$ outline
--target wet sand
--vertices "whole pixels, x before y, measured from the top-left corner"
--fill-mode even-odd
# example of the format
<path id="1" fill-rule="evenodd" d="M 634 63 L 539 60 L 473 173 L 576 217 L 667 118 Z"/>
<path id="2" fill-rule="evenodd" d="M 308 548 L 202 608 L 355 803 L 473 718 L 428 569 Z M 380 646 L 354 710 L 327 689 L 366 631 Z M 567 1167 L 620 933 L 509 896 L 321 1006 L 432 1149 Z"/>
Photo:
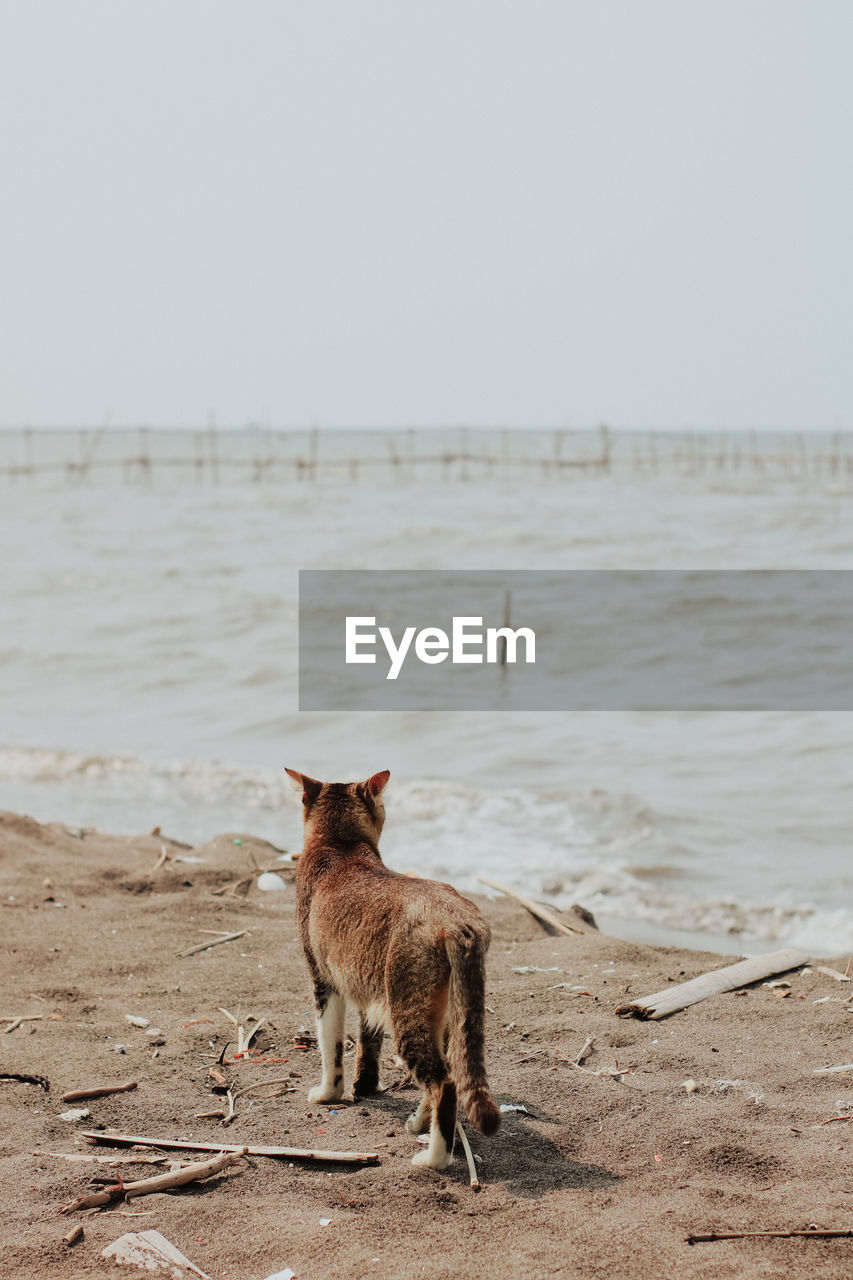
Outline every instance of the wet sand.
<path id="1" fill-rule="evenodd" d="M 260 866 L 273 866 L 279 851 L 249 835 L 226 835 L 193 851 L 157 836 L 109 836 L 0 814 L 0 895 L 3 955 L 0 1015 L 41 1015 L 0 1036 L 0 1072 L 44 1076 L 50 1087 L 0 1079 L 0 1195 L 4 1224 L 0 1275 L 66 1279 L 114 1272 L 100 1250 L 126 1231 L 157 1229 L 214 1279 L 259 1280 L 288 1267 L 302 1280 L 347 1277 L 589 1276 L 594 1277 L 840 1277 L 853 1272 L 853 1239 L 751 1239 L 689 1245 L 686 1236 L 714 1231 L 853 1227 L 852 1150 L 853 1072 L 814 1074 L 820 1067 L 853 1062 L 853 988 L 813 969 L 786 974 L 790 987 L 763 986 L 719 996 L 656 1023 L 618 1017 L 616 1006 L 736 958 L 619 940 L 596 933 L 551 937 L 522 909 L 506 901 L 482 903 L 493 929 L 488 986 L 488 1066 L 496 1100 L 527 1111 L 507 1111 L 500 1134 L 491 1140 L 469 1131 L 483 1186 L 474 1194 L 461 1150 L 444 1175 L 411 1167 L 417 1144 L 403 1129 L 418 1093 L 406 1085 L 364 1102 L 309 1107 L 305 1092 L 318 1078 L 318 1050 L 298 1047 L 313 1025 L 308 978 L 296 935 L 292 873 L 283 892 L 214 893 Z M 377 1166 L 312 1165 L 253 1156 L 216 1180 L 102 1209 L 61 1217 L 58 1207 L 88 1190 L 90 1179 L 116 1170 L 91 1158 L 124 1154 L 80 1137 L 83 1127 L 214 1143 L 276 1144 L 378 1153 Z M 196 1117 L 224 1105 L 210 1089 L 207 1067 L 224 1052 L 226 1077 L 236 1087 L 282 1079 L 296 1091 L 266 1100 L 263 1089 L 238 1096 L 233 1124 Z M 265 1019 L 250 1058 L 234 1061 L 235 1029 L 220 1010 Z M 62 1103 L 67 1090 L 134 1079 L 136 1090 L 82 1103 Z M 243 937 L 182 959 L 177 953 L 213 936 L 204 930 L 247 931 Z M 404 1076 L 386 1039 L 383 1082 L 400 1085 Z M 157 1173 L 164 1166 L 118 1165 L 125 1180 Z M 71 1105 L 88 1107 L 91 1116 L 76 1122 L 59 1118 Z M 61 1238 L 79 1220 L 85 1237 L 69 1249 Z M 573 1063 L 589 1036 L 593 1043 L 580 1071 Z M 147 1029 L 131 1025 L 126 1014 L 149 1020 Z M 847 956 L 827 961 L 843 971 Z"/>

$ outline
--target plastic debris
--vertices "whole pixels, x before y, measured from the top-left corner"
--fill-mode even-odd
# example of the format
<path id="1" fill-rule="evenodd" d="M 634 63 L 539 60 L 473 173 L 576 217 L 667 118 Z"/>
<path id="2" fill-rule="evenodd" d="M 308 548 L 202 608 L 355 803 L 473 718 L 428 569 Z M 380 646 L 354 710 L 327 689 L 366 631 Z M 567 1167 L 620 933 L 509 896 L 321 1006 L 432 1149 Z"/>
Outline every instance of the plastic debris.
<path id="1" fill-rule="evenodd" d="M 278 891 L 286 889 L 286 884 L 283 878 L 276 873 L 267 871 L 263 873 L 258 877 L 257 884 L 257 888 L 262 891 Z"/>

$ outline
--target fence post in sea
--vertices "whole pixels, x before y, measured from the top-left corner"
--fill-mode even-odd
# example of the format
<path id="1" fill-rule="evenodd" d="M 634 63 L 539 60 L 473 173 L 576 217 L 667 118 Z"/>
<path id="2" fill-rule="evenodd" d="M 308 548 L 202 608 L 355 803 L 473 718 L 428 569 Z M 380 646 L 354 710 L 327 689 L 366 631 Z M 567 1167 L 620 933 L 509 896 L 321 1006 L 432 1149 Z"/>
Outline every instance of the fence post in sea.
<path id="1" fill-rule="evenodd" d="M 211 470 L 211 475 L 214 483 L 218 483 L 219 479 L 219 468 L 218 445 L 217 431 L 215 423 L 215 417 L 212 411 L 208 415 L 208 429 L 207 433 L 208 451 Z"/>
<path id="2" fill-rule="evenodd" d="M 502 628 L 509 629 L 511 616 L 511 593 L 509 589 L 506 589 L 504 594 L 502 624 Z M 507 663 L 507 650 L 508 640 L 507 635 L 500 636 L 499 653 L 499 663 L 501 667 L 505 667 Z"/>

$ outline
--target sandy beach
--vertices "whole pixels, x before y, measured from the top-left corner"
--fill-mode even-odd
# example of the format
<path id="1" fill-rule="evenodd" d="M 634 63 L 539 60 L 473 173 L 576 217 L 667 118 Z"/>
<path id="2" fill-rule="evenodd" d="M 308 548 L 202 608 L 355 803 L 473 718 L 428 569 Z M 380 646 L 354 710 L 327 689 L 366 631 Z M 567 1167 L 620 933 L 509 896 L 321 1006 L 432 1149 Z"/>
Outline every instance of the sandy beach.
<path id="1" fill-rule="evenodd" d="M 127 837 L 39 823 L 9 813 L 1 815 L 2 1016 L 32 1018 L 0 1036 L 0 1072 L 44 1077 L 50 1088 L 13 1079 L 0 1080 L 0 1188 L 4 1219 L 3 1276 L 72 1278 L 112 1272 L 100 1250 L 127 1231 L 158 1230 L 210 1277 L 259 1280 L 289 1267 L 300 1280 L 330 1277 L 586 1276 L 841 1277 L 853 1266 L 853 1239 L 787 1238 L 687 1243 L 692 1233 L 852 1228 L 850 1157 L 853 1072 L 815 1073 L 851 1061 L 851 987 L 811 966 L 784 975 L 789 986 L 763 985 L 718 996 L 655 1023 L 615 1015 L 616 1006 L 737 958 L 626 942 L 601 935 L 551 936 L 515 902 L 482 900 L 493 930 L 488 987 L 488 1064 L 494 1095 L 509 1109 L 496 1139 L 469 1134 L 483 1188 L 474 1193 L 460 1146 L 451 1169 L 442 1176 L 410 1166 L 417 1142 L 402 1127 L 416 1099 L 386 1040 L 383 1083 L 397 1087 L 367 1102 L 310 1107 L 305 1092 L 319 1075 L 308 981 L 296 934 L 292 872 L 284 868 L 284 891 L 259 892 L 251 866 L 274 867 L 281 851 L 248 835 L 228 834 L 193 850 L 158 835 Z M 271 1145 L 376 1153 L 379 1163 L 347 1166 L 252 1157 L 213 1180 L 111 1206 L 61 1216 L 60 1206 L 91 1190 L 91 1179 L 120 1172 L 125 1181 L 160 1173 L 168 1166 L 127 1163 L 127 1149 L 86 1141 L 82 1129 L 222 1144 Z M 198 1115 L 224 1108 L 207 1070 L 219 1058 L 233 1093 L 266 1080 L 282 1082 L 236 1096 L 233 1123 Z M 247 1057 L 235 1060 L 236 1029 L 221 1011 L 264 1020 Z M 136 1089 L 80 1103 L 62 1103 L 66 1091 L 133 1080 Z M 215 937 L 205 930 L 244 936 L 188 956 L 177 954 Z M 70 1248 L 61 1239 L 78 1220 L 86 1234 Z M 76 1121 L 60 1117 L 72 1105 L 91 1113 Z M 573 1064 L 590 1037 L 582 1071 Z M 847 956 L 826 961 L 843 972 Z"/>

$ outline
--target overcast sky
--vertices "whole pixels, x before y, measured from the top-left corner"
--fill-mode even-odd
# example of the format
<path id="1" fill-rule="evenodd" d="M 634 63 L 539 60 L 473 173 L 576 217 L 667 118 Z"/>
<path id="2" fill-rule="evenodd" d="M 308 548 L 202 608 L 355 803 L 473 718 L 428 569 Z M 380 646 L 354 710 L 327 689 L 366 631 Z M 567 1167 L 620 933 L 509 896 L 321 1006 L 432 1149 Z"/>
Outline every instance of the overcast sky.
<path id="1" fill-rule="evenodd" d="M 214 409 L 219 423 L 410 425 L 415 423 L 809 426 L 853 426 L 853 136 L 853 4 L 848 0 L 671 0 L 512 0 L 0 0 L 0 423 L 196 423 Z"/>

